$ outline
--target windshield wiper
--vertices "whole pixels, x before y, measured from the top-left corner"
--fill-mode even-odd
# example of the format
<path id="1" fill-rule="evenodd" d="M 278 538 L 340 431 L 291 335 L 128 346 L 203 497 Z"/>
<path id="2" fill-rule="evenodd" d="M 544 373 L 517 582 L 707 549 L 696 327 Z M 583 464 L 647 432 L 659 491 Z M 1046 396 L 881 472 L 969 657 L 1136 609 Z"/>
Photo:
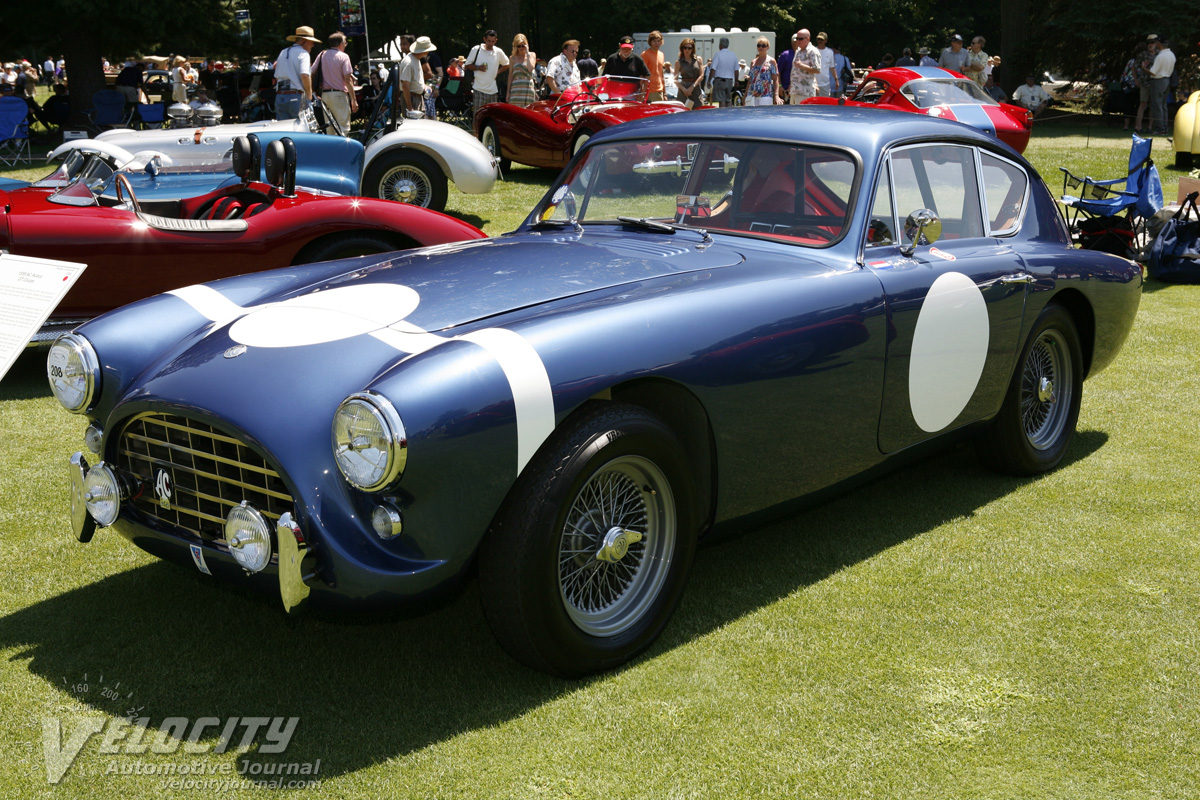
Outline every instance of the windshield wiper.
<path id="1" fill-rule="evenodd" d="M 618 221 L 640 227 L 648 230 L 673 234 L 679 230 L 693 231 L 700 234 L 705 244 L 711 244 L 713 240 L 706 229 L 682 224 L 664 222 L 647 218 L 637 218 L 622 216 L 617 216 Z"/>
<path id="2" fill-rule="evenodd" d="M 636 218 L 624 216 L 617 216 L 618 221 L 658 232 L 675 233 L 679 226 L 647 218 Z"/>

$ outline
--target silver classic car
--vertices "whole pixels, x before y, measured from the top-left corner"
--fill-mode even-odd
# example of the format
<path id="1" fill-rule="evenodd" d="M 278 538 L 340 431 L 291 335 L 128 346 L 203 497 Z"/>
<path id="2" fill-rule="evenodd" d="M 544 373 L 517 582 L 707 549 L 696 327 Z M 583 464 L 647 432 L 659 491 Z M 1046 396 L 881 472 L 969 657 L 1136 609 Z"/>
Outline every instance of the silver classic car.
<path id="1" fill-rule="evenodd" d="M 106 130 L 93 140 L 71 140 L 52 152 L 51 158 L 73 148 L 103 152 L 126 164 L 137 154 L 153 153 L 169 164 L 188 166 L 210 165 L 228 161 L 234 139 L 256 133 L 264 142 L 287 135 L 297 142 L 299 160 L 309 172 L 328 171 L 332 185 L 308 180 L 303 185 L 328 191 L 404 202 L 441 211 L 446 207 L 449 180 L 464 194 L 490 193 L 498 174 L 496 158 L 468 132 L 449 124 L 422 118 L 411 119 L 381 103 L 381 113 L 370 120 L 357 139 L 325 133 L 331 118 L 310 109 L 294 120 L 252 122 L 201 127 L 136 131 L 125 129 Z M 319 134 L 337 140 L 326 147 L 311 146 L 301 133 Z M 343 179 L 347 169 L 354 173 L 350 182 Z"/>

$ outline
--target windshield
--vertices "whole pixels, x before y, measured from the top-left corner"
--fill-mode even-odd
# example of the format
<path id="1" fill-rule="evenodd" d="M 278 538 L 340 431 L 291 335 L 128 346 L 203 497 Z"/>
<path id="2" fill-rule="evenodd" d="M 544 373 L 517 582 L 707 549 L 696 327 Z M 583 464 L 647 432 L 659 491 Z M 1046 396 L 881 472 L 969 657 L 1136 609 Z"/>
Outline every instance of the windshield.
<path id="1" fill-rule="evenodd" d="M 618 76 L 601 76 L 585 80 L 563 90 L 556 105 L 589 104 L 611 102 L 646 102 L 647 79 Z"/>
<path id="2" fill-rule="evenodd" d="M 939 105 L 967 104 L 1000 105 L 981 88 L 973 80 L 965 79 L 931 79 L 911 81 L 902 87 L 901 92 L 905 96 L 919 108 L 924 109 Z"/>
<path id="3" fill-rule="evenodd" d="M 79 150 L 72 150 L 67 152 L 62 161 L 53 172 L 33 184 L 34 187 L 43 188 L 53 188 L 65 186 L 77 176 L 87 160 L 87 156 Z"/>
<path id="4" fill-rule="evenodd" d="M 566 182 L 556 187 L 539 209 L 537 218 L 542 224 L 613 223 L 624 217 L 742 235 L 768 238 L 809 246 L 823 246 L 839 239 L 845 231 L 849 215 L 849 203 L 857 177 L 856 163 L 847 152 L 802 145 L 753 141 L 663 140 L 623 142 L 593 146 L 570 172 Z"/>
<path id="5" fill-rule="evenodd" d="M 74 206 L 88 206 L 97 204 L 97 196 L 102 193 L 107 182 L 114 173 L 112 167 L 101 158 L 90 158 L 72 181 L 49 197 L 50 202 Z"/>

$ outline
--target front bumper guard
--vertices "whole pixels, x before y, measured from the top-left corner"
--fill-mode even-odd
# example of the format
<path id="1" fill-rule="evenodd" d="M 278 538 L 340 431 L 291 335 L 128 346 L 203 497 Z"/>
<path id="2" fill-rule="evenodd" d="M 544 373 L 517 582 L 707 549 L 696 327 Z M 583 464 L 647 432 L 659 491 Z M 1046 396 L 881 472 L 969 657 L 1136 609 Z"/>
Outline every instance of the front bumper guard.
<path id="1" fill-rule="evenodd" d="M 287 512 L 281 516 L 276 526 L 276 537 L 278 552 L 278 579 L 280 595 L 285 611 L 290 614 L 303 608 L 311 592 L 309 582 L 315 578 L 315 573 L 311 571 L 305 572 L 304 560 L 313 551 L 291 514 Z M 90 467 L 82 452 L 76 452 L 70 458 L 70 515 L 73 535 L 81 543 L 91 542 L 97 528 L 97 522 L 88 511 L 85 495 L 85 480 Z"/>

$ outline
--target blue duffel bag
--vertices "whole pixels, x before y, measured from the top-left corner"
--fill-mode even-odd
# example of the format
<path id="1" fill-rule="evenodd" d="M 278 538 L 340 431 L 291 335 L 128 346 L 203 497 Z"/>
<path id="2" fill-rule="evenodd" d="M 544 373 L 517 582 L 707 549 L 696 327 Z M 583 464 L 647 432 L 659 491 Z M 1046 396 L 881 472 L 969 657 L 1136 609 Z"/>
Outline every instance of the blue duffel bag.
<path id="1" fill-rule="evenodd" d="M 1151 247 L 1148 269 L 1150 276 L 1165 282 L 1200 284 L 1200 212 L 1197 208 L 1197 198 L 1200 192 L 1192 192 L 1184 200 L 1179 209 L 1163 226 Z"/>

